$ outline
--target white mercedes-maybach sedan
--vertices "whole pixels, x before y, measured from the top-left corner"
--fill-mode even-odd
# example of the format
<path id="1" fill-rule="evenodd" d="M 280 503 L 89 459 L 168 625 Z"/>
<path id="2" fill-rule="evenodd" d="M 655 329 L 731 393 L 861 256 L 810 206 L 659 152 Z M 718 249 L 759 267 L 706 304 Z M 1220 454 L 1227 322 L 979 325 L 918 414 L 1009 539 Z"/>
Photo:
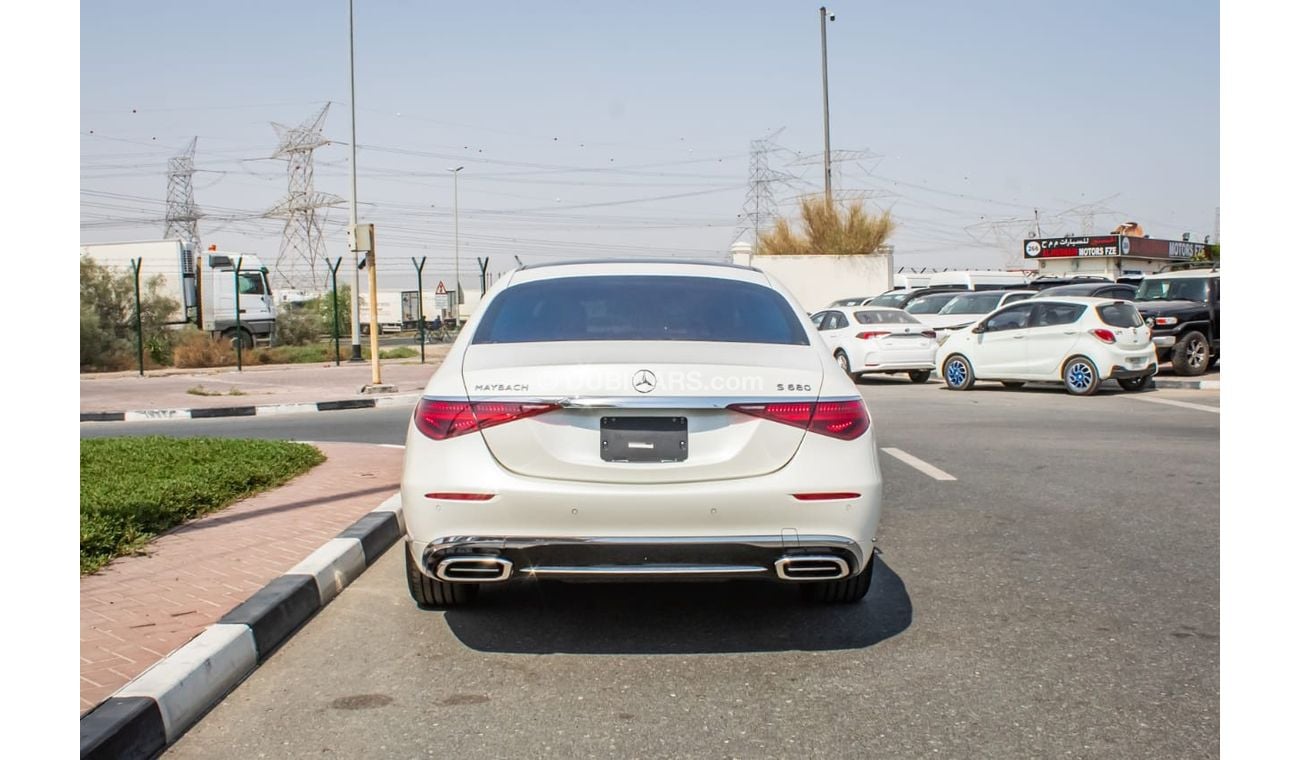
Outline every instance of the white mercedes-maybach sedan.
<path id="1" fill-rule="evenodd" d="M 685 262 L 601 261 L 523 267 L 502 278 L 486 295 L 424 390 L 408 430 L 401 488 L 409 590 L 421 606 L 446 607 L 469 603 L 481 586 L 531 579 L 583 581 L 760 579 L 801 585 L 817 601 L 856 602 L 870 589 L 882 487 L 875 436 L 864 401 L 788 292 L 762 272 L 748 267 Z"/>

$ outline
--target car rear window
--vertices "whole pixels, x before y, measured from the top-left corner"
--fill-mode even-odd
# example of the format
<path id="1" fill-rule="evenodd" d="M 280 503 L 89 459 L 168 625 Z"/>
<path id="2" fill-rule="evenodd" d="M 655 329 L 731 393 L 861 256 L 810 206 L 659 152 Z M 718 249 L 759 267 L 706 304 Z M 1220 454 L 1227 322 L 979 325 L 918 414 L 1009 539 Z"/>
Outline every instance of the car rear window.
<path id="1" fill-rule="evenodd" d="M 959 293 L 943 293 L 931 295 L 921 296 L 910 302 L 905 308 L 908 313 L 915 314 L 936 314 L 949 302 L 960 295 Z"/>
<path id="2" fill-rule="evenodd" d="M 559 278 L 537 281 L 506 288 L 489 304 L 473 337 L 473 344 L 561 341 L 705 341 L 805 345 L 810 343 L 800 318 L 778 292 L 756 284 L 712 277 L 643 275 L 639 276 L 614 275 Z"/>
<path id="3" fill-rule="evenodd" d="M 964 295 L 955 297 L 940 309 L 938 313 L 942 315 L 953 314 L 987 314 L 999 306 L 1003 294 L 997 293 L 981 293 L 983 294 Z"/>
<path id="4" fill-rule="evenodd" d="M 905 292 L 883 295 L 872 299 L 871 305 L 875 306 L 892 307 L 896 307 L 908 298 L 911 293 Z"/>
<path id="5" fill-rule="evenodd" d="M 854 313 L 854 317 L 859 324 L 919 324 L 918 320 L 905 312 L 899 311 L 859 311 Z"/>
<path id="6" fill-rule="evenodd" d="M 1126 303 L 1118 303 L 1097 306 L 1098 315 L 1105 324 L 1118 327 L 1140 327 L 1145 323 L 1138 310 L 1133 305 Z"/>

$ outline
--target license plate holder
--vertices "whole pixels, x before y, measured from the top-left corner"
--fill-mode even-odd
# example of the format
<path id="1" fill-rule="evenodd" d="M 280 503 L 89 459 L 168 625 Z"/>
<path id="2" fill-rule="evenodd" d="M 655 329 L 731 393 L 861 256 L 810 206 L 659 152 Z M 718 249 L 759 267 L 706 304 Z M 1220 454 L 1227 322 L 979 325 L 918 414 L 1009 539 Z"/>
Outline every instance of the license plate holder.
<path id="1" fill-rule="evenodd" d="M 600 453 L 602 461 L 638 463 L 657 463 L 686 461 L 688 453 L 687 417 L 660 417 L 632 416 L 628 417 L 602 417 L 600 423 Z"/>

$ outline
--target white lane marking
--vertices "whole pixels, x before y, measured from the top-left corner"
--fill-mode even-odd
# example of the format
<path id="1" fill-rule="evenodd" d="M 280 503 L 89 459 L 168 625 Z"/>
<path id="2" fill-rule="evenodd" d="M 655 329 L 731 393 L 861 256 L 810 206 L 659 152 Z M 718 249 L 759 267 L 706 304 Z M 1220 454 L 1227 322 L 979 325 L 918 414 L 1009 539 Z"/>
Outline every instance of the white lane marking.
<path id="1" fill-rule="evenodd" d="M 1129 398 L 1146 402 L 1163 404 L 1202 411 L 1217 414 L 1221 413 L 1219 408 L 1211 406 L 1168 399 L 1152 398 L 1145 396 L 1126 396 Z"/>
<path id="2" fill-rule="evenodd" d="M 955 477 L 914 456 L 896 448 L 882 448 L 883 451 L 923 473 L 937 480 L 944 481 L 956 481 Z"/>
<path id="3" fill-rule="evenodd" d="M 389 448 L 404 449 L 405 447 L 404 445 L 392 444 L 378 444 L 378 446 Z"/>

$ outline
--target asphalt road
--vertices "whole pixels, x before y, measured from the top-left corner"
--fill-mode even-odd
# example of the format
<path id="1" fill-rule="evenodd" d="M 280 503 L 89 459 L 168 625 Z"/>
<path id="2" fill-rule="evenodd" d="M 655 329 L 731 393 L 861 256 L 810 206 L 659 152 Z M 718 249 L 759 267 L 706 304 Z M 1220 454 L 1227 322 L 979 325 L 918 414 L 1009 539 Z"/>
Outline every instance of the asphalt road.
<path id="1" fill-rule="evenodd" d="M 847 607 L 808 606 L 789 588 L 751 584 L 631 585 L 523 585 L 486 591 L 475 608 L 444 613 L 417 609 L 407 595 L 400 552 L 392 549 L 168 752 L 178 758 L 507 756 L 530 757 L 1217 757 L 1219 752 L 1218 393 L 1166 391 L 1073 398 L 1058 389 L 1005 390 L 995 384 L 964 393 L 882 379 L 862 386 L 882 448 L 909 454 L 957 478 L 941 482 L 883 451 L 886 506 L 876 579 L 865 603 Z M 195 433 L 401 443 L 409 409 L 384 409 L 271 418 L 104 426 L 83 425 L 83 432 Z"/>

